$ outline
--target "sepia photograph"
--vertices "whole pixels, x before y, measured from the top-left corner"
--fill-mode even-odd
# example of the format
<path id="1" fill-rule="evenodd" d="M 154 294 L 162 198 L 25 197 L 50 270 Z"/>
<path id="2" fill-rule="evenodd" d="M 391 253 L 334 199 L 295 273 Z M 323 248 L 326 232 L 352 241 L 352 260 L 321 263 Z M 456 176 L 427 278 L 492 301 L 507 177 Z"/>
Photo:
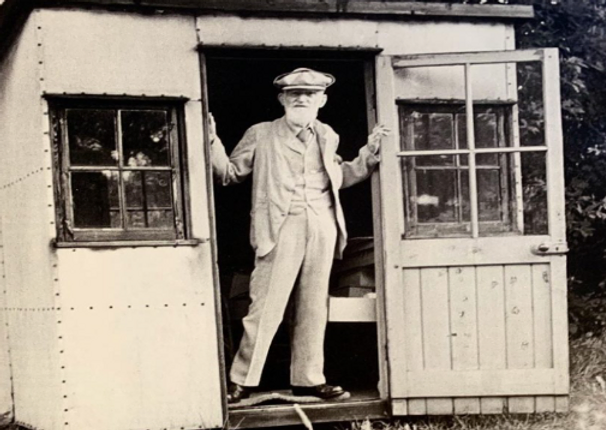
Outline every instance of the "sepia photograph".
<path id="1" fill-rule="evenodd" d="M 196 430 L 229 429 L 381 430 L 606 430 L 606 0 L 0 0 L 0 430 Z"/>

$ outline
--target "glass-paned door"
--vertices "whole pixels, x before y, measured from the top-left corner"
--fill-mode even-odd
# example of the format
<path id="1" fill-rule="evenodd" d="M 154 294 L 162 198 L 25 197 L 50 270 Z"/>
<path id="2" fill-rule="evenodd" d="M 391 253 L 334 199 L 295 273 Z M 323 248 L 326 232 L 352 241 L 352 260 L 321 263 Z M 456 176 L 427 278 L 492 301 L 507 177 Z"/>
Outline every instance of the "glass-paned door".
<path id="1" fill-rule="evenodd" d="M 383 144 L 381 170 L 383 243 L 385 260 L 385 299 L 390 391 L 394 414 L 454 413 L 462 404 L 467 412 L 488 412 L 495 397 L 529 410 L 527 399 L 533 405 L 556 402 L 568 392 L 568 368 L 565 259 L 564 189 L 557 50 L 548 50 L 377 57 L 378 118 L 395 131 Z"/>

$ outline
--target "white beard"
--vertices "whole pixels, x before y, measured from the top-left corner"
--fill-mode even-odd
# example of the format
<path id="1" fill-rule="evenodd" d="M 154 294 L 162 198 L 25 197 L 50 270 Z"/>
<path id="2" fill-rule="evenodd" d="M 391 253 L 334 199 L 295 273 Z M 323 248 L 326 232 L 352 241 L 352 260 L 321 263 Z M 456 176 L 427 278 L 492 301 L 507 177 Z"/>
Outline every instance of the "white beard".
<path id="1" fill-rule="evenodd" d="M 314 109 L 291 108 L 285 110 L 285 115 L 288 122 L 295 125 L 302 127 L 311 123 L 317 118 L 318 110 Z"/>

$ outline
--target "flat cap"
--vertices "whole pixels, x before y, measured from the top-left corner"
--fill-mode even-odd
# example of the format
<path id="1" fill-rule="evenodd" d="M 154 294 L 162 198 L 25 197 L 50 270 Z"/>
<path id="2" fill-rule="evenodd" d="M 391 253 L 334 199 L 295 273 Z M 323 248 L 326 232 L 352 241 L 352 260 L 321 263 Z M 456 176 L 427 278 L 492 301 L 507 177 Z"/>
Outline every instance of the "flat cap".
<path id="1" fill-rule="evenodd" d="M 307 68 L 298 68 L 290 72 L 280 75 L 274 79 L 273 83 L 278 88 L 282 90 L 302 89 L 315 90 L 324 90 L 335 82 L 335 77 L 329 74 L 317 71 Z"/>

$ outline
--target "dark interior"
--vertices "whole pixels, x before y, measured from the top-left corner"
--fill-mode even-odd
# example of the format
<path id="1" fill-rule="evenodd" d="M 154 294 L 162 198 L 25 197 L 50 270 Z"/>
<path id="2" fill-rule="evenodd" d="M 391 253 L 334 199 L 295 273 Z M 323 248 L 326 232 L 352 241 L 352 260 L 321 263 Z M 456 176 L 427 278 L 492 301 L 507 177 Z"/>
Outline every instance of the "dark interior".
<path id="1" fill-rule="evenodd" d="M 276 76 L 299 67 L 308 67 L 333 74 L 337 82 L 327 90 L 328 102 L 320 112 L 319 119 L 333 127 L 340 136 L 339 155 L 348 160 L 355 158 L 360 147 L 366 143 L 368 133 L 364 67 L 365 55 L 331 52 L 251 50 L 236 50 L 219 49 L 205 51 L 209 108 L 217 123 L 217 131 L 229 155 L 247 128 L 259 122 L 273 120 L 283 115 L 282 108 L 277 99 L 277 92 L 272 83 Z M 215 210 L 218 241 L 218 258 L 222 287 L 226 367 L 230 366 L 242 332 L 240 320 L 246 314 L 248 277 L 253 268 L 254 255 L 249 243 L 249 229 L 252 179 L 248 178 L 244 183 L 231 187 L 215 186 Z M 352 390 L 374 390 L 378 382 L 377 339 L 375 323 L 330 323 L 327 331 L 325 372 L 329 383 L 336 383 Z M 366 181 L 351 188 L 340 191 L 350 237 L 373 236 L 373 225 L 370 181 Z M 274 341 L 264 370 L 261 386 L 264 390 L 285 389 L 289 387 L 289 373 L 290 353 L 287 324 L 283 324 Z"/>

